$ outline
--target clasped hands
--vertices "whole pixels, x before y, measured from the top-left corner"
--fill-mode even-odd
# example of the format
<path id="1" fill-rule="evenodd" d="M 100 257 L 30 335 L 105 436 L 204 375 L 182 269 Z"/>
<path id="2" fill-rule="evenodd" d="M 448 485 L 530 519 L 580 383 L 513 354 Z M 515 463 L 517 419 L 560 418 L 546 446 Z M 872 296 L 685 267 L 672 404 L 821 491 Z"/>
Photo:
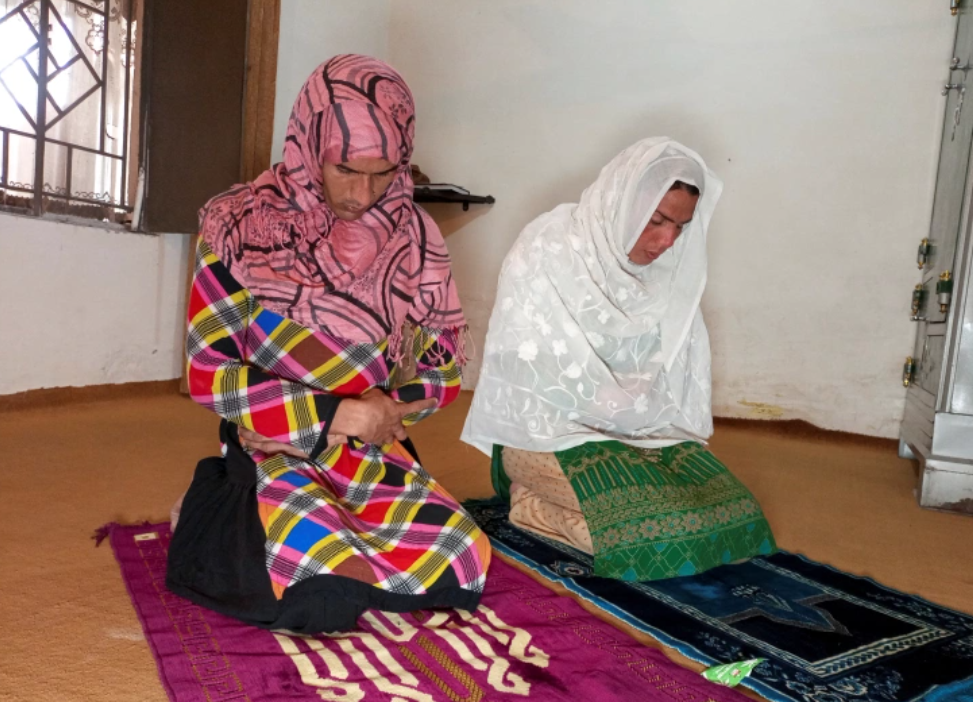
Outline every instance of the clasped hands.
<path id="1" fill-rule="evenodd" d="M 435 399 L 430 398 L 407 403 L 398 403 L 378 388 L 372 388 L 357 398 L 346 398 L 341 401 L 332 422 L 327 436 L 328 444 L 346 443 L 349 436 L 355 437 L 366 443 L 380 445 L 392 444 L 396 439 L 404 440 L 408 437 L 402 420 L 408 415 L 434 408 L 437 403 Z M 293 445 L 265 437 L 250 429 L 239 427 L 238 432 L 241 446 L 269 455 L 282 454 L 306 460 L 308 455 Z"/>

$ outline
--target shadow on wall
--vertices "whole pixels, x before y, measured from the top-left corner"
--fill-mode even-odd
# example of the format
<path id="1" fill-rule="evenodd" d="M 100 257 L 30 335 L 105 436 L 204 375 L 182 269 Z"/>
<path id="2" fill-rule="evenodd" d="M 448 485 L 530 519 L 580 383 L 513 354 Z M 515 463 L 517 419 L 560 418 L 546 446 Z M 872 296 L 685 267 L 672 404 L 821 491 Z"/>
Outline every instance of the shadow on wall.
<path id="1" fill-rule="evenodd" d="M 448 203 L 420 203 L 421 207 L 426 210 L 439 226 L 444 237 L 448 237 L 489 212 L 489 205 L 483 205 L 471 204 L 469 211 L 464 211 L 461 205 Z"/>

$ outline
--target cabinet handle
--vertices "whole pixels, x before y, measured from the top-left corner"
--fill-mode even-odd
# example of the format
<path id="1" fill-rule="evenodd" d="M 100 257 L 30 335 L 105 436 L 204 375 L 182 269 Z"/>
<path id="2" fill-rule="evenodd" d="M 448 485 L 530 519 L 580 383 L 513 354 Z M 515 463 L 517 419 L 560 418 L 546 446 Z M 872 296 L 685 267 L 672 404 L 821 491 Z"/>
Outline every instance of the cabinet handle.
<path id="1" fill-rule="evenodd" d="M 923 238 L 919 246 L 917 256 L 918 269 L 922 270 L 928 261 L 931 250 L 931 246 L 928 238 Z"/>
<path id="2" fill-rule="evenodd" d="M 953 282 L 951 276 L 951 271 L 947 270 L 942 272 L 936 286 L 936 290 L 941 312 L 945 314 L 949 308 L 953 286 Z"/>
<path id="3" fill-rule="evenodd" d="M 906 358 L 903 370 L 902 382 L 904 387 L 910 387 L 916 369 L 916 365 L 913 357 L 910 356 Z"/>
<path id="4" fill-rule="evenodd" d="M 922 321 L 926 318 L 919 316 L 924 304 L 926 293 L 922 284 L 917 284 L 914 289 L 912 295 L 911 310 L 912 314 L 911 321 Z"/>

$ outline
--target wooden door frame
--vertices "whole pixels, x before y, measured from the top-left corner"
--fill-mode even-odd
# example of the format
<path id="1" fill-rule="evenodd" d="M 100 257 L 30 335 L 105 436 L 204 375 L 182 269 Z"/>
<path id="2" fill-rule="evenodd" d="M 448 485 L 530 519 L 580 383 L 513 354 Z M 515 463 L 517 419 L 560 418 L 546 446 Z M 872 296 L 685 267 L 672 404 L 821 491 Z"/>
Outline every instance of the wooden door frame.
<path id="1" fill-rule="evenodd" d="M 281 0 L 249 0 L 246 77 L 243 112 L 243 138 L 241 158 L 241 182 L 249 182 L 270 166 L 274 122 Z"/>
<path id="2" fill-rule="evenodd" d="M 240 182 L 249 182 L 271 165 L 271 155 L 273 136 L 281 0 L 248 0 L 247 52 L 242 112 L 243 128 L 242 132 Z M 186 289 L 190 290 L 193 278 L 198 234 L 191 236 L 188 257 Z M 187 368 L 184 362 L 180 386 L 182 394 L 189 394 Z"/>

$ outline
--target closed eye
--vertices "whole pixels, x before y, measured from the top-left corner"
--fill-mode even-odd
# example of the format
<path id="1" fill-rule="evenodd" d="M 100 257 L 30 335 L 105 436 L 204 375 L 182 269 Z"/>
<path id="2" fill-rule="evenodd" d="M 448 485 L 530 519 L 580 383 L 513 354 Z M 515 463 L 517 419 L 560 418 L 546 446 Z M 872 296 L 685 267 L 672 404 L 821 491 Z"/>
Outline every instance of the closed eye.
<path id="1" fill-rule="evenodd" d="M 650 223 L 657 226 L 661 225 L 665 222 L 669 222 L 675 224 L 680 231 L 687 225 L 691 223 L 692 219 L 686 221 L 681 223 L 678 223 L 674 220 L 658 212 L 656 212 L 650 220 Z"/>

